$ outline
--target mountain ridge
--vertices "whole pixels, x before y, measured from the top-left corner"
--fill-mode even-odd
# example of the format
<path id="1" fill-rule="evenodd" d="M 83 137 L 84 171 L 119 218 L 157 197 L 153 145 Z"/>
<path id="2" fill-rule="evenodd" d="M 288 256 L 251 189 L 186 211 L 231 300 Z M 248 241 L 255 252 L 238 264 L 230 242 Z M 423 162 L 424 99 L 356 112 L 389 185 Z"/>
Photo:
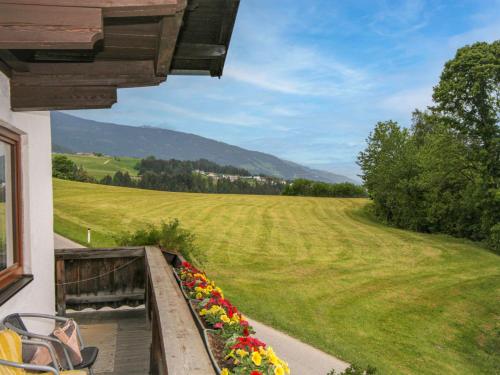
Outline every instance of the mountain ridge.
<path id="1" fill-rule="evenodd" d="M 151 155 L 163 159 L 195 160 L 206 159 L 221 165 L 231 165 L 249 170 L 252 174 L 264 174 L 289 179 L 302 178 L 333 183 L 344 182 L 357 183 L 348 177 L 329 172 L 311 168 L 265 153 L 246 149 L 219 141 L 192 134 L 169 129 L 145 126 L 131 126 L 90 120 L 59 112 L 51 112 L 53 151 L 64 149 L 76 152 L 99 152 L 114 156 L 126 156 L 143 158 Z"/>

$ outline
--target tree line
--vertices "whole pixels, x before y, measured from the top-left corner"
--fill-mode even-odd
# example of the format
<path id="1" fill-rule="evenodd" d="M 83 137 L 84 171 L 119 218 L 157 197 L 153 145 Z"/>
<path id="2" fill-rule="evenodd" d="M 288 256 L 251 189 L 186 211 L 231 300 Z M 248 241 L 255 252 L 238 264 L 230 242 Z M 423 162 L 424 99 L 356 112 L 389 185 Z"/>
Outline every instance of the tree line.
<path id="1" fill-rule="evenodd" d="M 363 186 L 356 185 L 352 183 L 338 183 L 332 184 L 323 182 L 313 181 L 305 179 L 296 179 L 290 184 L 286 186 L 283 192 L 283 195 L 294 196 L 303 196 L 326 197 L 366 197 L 367 195 L 366 191 Z"/>
<path id="2" fill-rule="evenodd" d="M 406 128 L 393 121 L 379 122 L 367 140 L 367 147 L 358 157 L 364 183 L 373 202 L 375 215 L 384 221 L 399 227 L 425 232 L 440 232 L 488 243 L 492 249 L 500 250 L 500 134 L 499 125 L 500 103 L 500 40 L 492 43 L 478 43 L 459 49 L 454 58 L 446 63 L 438 84 L 433 91 L 433 105 L 424 111 L 415 110 L 411 127 Z"/>
<path id="3" fill-rule="evenodd" d="M 233 180 L 222 175 L 229 174 L 244 177 L 251 177 L 250 173 L 243 169 L 230 166 L 222 166 L 204 159 L 196 161 L 163 160 L 150 157 L 140 160 L 135 168 L 138 172 L 138 176 L 132 176 L 126 171 L 118 171 L 99 180 L 89 175 L 82 166 L 78 166 L 65 155 L 53 155 L 53 176 L 58 178 L 107 185 L 165 191 L 207 193 L 232 194 L 282 195 L 298 196 L 339 197 L 362 197 L 367 195 L 362 187 L 349 183 L 331 184 L 303 179 L 298 179 L 292 182 L 273 177 L 261 175 L 259 180 L 251 178 L 241 178 Z M 213 172 L 220 175 L 216 178 L 199 173 L 195 171 Z"/>

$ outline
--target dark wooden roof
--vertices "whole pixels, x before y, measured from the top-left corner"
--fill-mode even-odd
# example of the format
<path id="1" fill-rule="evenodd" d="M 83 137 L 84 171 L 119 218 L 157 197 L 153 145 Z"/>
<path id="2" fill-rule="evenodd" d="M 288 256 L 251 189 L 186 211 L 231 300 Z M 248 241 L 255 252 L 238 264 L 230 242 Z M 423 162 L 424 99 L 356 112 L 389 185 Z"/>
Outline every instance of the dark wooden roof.
<path id="1" fill-rule="evenodd" d="M 158 85 L 170 74 L 221 76 L 240 0 L 0 0 L 0 69 L 11 79 L 11 106 L 13 110 L 32 110 L 106 108 L 116 103 L 116 88 Z"/>

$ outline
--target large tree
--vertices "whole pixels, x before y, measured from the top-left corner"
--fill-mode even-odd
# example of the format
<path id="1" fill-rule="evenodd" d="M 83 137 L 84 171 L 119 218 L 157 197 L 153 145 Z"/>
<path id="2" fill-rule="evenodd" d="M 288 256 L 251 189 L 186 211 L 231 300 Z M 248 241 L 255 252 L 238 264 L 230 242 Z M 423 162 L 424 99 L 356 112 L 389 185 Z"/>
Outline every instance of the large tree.
<path id="1" fill-rule="evenodd" d="M 435 105 L 427 111 L 414 113 L 413 124 L 410 129 L 402 128 L 392 121 L 378 123 L 367 141 L 367 147 L 359 156 L 358 161 L 362 169 L 365 185 L 375 204 L 375 213 L 385 220 L 401 227 L 432 232 L 442 232 L 478 240 L 488 239 L 493 248 L 500 249 L 500 192 L 499 188 L 500 166 L 500 130 L 499 126 L 500 106 L 500 40 L 492 43 L 479 43 L 459 49 L 454 58 L 446 63 L 439 83 L 434 89 L 433 97 Z"/>

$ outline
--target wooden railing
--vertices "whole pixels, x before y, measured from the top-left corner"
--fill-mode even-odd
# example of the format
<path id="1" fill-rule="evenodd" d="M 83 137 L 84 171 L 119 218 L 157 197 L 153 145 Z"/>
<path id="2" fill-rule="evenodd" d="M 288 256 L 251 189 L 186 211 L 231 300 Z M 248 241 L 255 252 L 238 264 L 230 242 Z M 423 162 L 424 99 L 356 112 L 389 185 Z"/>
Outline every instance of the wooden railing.
<path id="1" fill-rule="evenodd" d="M 145 286 L 146 272 L 144 247 L 137 247 L 133 248 L 95 249 L 67 249 L 55 251 L 56 275 L 56 303 L 58 315 L 64 315 L 67 308 L 79 311 L 89 307 L 98 309 L 106 306 L 116 308 L 122 306 L 137 306 L 145 303 Z"/>
<path id="2" fill-rule="evenodd" d="M 134 306 L 145 304 L 146 311 L 152 334 L 150 361 L 150 374 L 157 375 L 204 375 L 215 374 L 201 338 L 182 294 L 175 280 L 172 270 L 172 264 L 178 265 L 183 258 L 154 247 L 137 247 L 132 248 L 98 249 L 74 249 L 56 250 L 56 298 L 58 314 L 64 315 L 67 308 L 81 310 L 88 307 L 99 308 L 106 306 L 115 308 L 123 305 Z"/>

